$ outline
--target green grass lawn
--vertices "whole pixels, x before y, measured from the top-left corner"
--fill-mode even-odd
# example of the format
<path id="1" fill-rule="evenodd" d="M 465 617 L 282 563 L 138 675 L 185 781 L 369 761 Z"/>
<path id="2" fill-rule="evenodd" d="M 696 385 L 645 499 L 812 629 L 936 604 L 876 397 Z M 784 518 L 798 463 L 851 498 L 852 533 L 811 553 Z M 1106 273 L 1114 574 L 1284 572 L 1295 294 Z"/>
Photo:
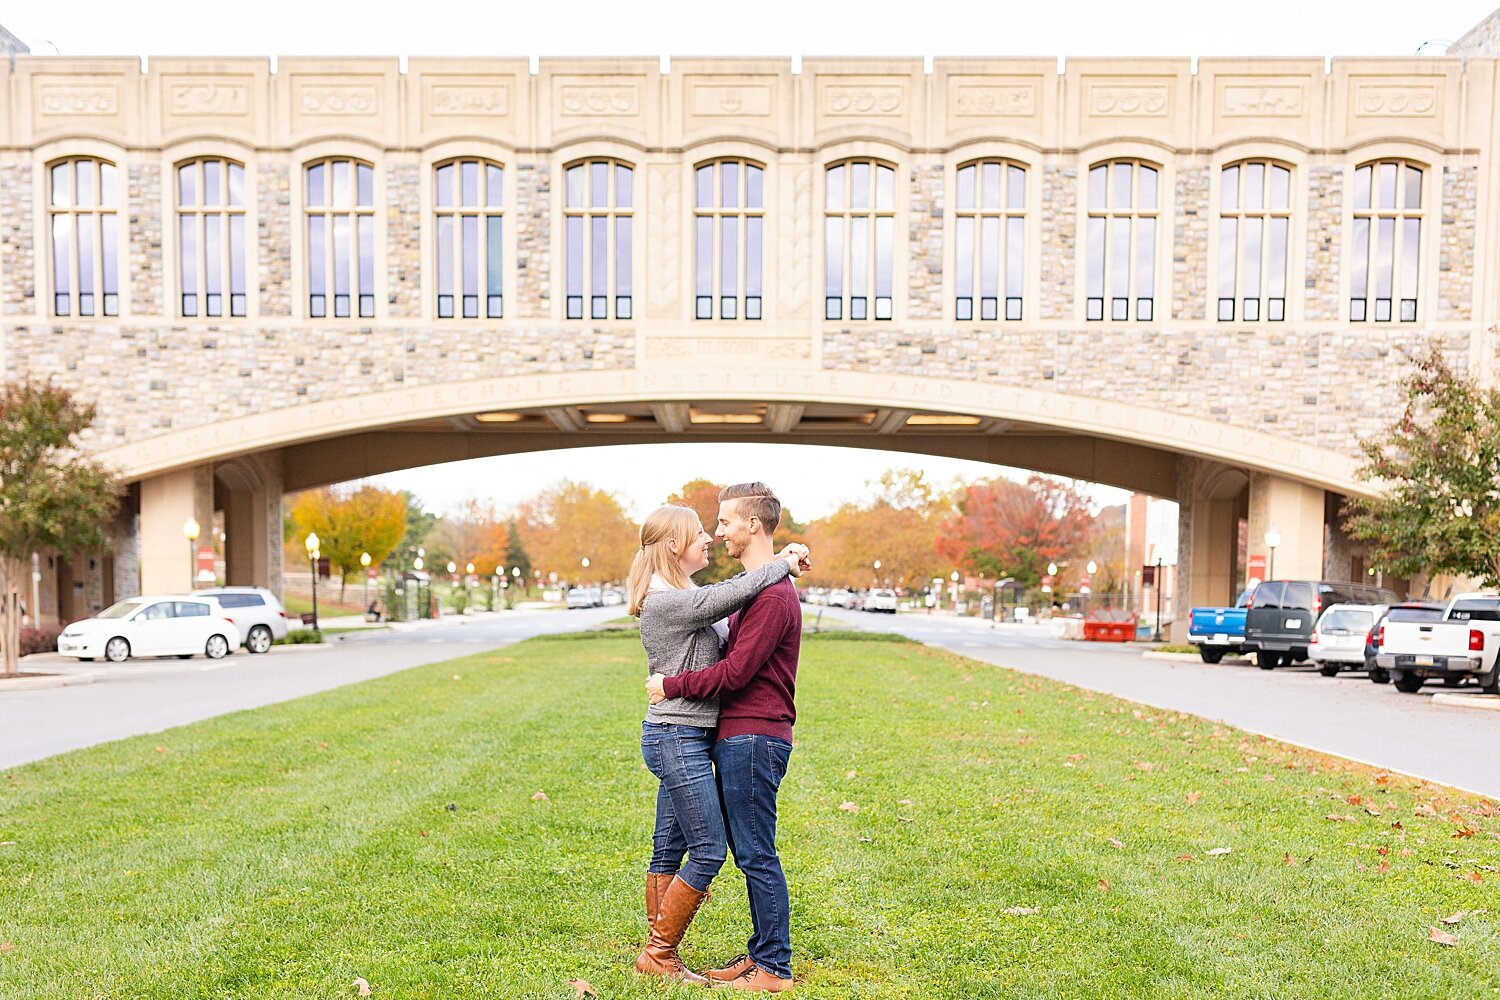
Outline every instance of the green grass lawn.
<path id="1" fill-rule="evenodd" d="M 1500 988 L 1500 820 L 1492 803 L 1215 726 L 878 636 L 808 636 L 800 675 L 798 745 L 782 792 L 781 845 L 791 884 L 799 996 L 844 998 L 1013 997 L 1472 997 Z M 369 980 L 376 998 L 575 998 L 568 979 L 588 979 L 603 998 L 660 997 L 668 990 L 629 971 L 644 934 L 640 903 L 655 783 L 639 761 L 643 660 L 636 636 L 627 632 L 549 638 L 16 768 L 0 779 L 0 998 L 307 998 L 353 996 L 355 976 Z M 685 958 L 698 967 L 739 954 L 749 928 L 742 880 L 729 865 L 685 944 Z M 1435 925 L 1457 936 L 1453 947 L 1427 940 Z"/>

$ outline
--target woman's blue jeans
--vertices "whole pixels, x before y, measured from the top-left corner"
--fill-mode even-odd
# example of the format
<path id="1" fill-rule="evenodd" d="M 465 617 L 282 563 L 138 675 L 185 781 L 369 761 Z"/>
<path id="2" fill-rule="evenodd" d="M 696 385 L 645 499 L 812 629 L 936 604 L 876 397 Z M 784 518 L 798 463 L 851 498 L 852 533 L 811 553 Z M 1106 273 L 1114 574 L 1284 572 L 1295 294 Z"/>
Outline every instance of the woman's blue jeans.
<path id="1" fill-rule="evenodd" d="M 686 725 L 646 722 L 642 730 L 642 753 L 648 769 L 659 779 L 652 857 L 648 871 L 655 873 L 675 873 L 697 891 L 706 891 L 725 862 L 727 854 L 726 835 L 719 791 L 712 764 L 714 730 Z"/>

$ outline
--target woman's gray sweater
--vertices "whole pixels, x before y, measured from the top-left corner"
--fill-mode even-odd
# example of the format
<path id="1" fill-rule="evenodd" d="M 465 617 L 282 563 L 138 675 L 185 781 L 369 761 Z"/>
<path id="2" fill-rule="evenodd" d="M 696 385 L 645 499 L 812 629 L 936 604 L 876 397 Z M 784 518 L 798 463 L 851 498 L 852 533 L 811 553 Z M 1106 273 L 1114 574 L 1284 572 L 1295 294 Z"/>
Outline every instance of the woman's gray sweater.
<path id="1" fill-rule="evenodd" d="M 762 590 L 788 576 L 791 571 L 785 559 L 776 559 L 755 571 L 743 573 L 725 581 L 693 589 L 652 590 L 641 604 L 640 633 L 651 674 L 675 675 L 711 666 L 721 659 L 721 642 L 712 625 L 745 605 Z M 718 722 L 718 702 L 675 698 L 650 706 L 645 717 L 647 722 L 681 724 L 712 729 Z"/>

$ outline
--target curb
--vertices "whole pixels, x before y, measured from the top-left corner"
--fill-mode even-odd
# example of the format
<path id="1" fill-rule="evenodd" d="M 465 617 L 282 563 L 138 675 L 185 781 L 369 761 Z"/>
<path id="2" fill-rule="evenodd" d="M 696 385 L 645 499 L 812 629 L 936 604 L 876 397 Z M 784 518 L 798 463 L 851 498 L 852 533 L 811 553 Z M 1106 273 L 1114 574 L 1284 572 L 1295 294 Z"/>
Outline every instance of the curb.
<path id="1" fill-rule="evenodd" d="M 1181 662 L 1206 663 L 1198 653 L 1182 653 L 1150 651 L 1146 651 L 1141 654 L 1143 658 Z M 1237 662 L 1246 663 L 1250 662 L 1248 658 L 1238 654 L 1226 655 L 1221 662 Z"/>
<path id="2" fill-rule="evenodd" d="M 80 685 L 93 683 L 94 677 L 87 675 L 52 675 L 43 677 L 32 677 L 0 682 L 0 694 L 10 691 L 32 690 Z"/>
<path id="3" fill-rule="evenodd" d="M 1493 711 L 1500 711 L 1500 697 L 1485 695 L 1439 693 L 1432 696 L 1431 703 L 1438 705 Z"/>

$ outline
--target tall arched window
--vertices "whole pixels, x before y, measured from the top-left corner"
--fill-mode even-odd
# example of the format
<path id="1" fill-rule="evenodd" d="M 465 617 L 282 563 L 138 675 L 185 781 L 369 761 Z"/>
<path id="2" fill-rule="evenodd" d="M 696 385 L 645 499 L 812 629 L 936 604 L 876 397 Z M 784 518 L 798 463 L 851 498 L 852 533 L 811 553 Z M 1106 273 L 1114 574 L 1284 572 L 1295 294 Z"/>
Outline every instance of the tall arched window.
<path id="1" fill-rule="evenodd" d="M 718 318 L 759 320 L 762 316 L 762 271 L 764 204 L 764 171 L 760 165 L 743 160 L 720 160 L 695 167 L 695 319 L 713 319 L 718 303 Z"/>
<path id="2" fill-rule="evenodd" d="M 895 237 L 895 170 L 890 166 L 873 160 L 851 160 L 829 166 L 825 172 L 825 320 L 839 320 L 847 313 L 849 320 L 871 319 L 870 298 L 874 299 L 873 319 L 891 320 Z"/>
<path id="3" fill-rule="evenodd" d="M 611 319 L 610 303 L 613 298 L 613 319 L 624 320 L 632 319 L 633 171 L 631 165 L 611 159 L 598 159 L 569 165 L 565 175 L 566 318 L 584 319 L 584 295 L 588 298 L 588 319 Z"/>
<path id="4" fill-rule="evenodd" d="M 52 250 L 53 313 L 57 316 L 118 316 L 119 307 L 118 282 L 118 179 L 116 165 L 100 159 L 80 157 L 53 163 L 49 170 L 49 216 Z"/>
<path id="5" fill-rule="evenodd" d="M 503 314 L 503 170 L 500 165 L 483 160 L 461 159 L 436 166 L 434 180 L 435 241 L 437 252 L 437 316 L 441 318 L 501 318 Z"/>
<path id="6" fill-rule="evenodd" d="M 307 265 L 308 316 L 347 318 L 356 307 L 359 318 L 375 316 L 374 171 L 372 165 L 351 159 L 333 158 L 309 164 L 306 168 Z"/>
<path id="7" fill-rule="evenodd" d="M 1106 317 L 1105 298 L 1109 298 L 1108 318 L 1114 321 L 1153 320 L 1159 173 L 1155 167 L 1135 160 L 1116 160 L 1091 167 L 1088 184 L 1087 268 L 1087 320 L 1101 321 Z"/>
<path id="8" fill-rule="evenodd" d="M 1218 320 L 1235 321 L 1238 304 L 1239 318 L 1245 321 L 1284 321 L 1288 263 L 1291 171 L 1286 167 L 1268 161 L 1246 161 L 1225 166 L 1221 172 L 1218 260 Z"/>
<path id="9" fill-rule="evenodd" d="M 1416 322 L 1417 314 L 1424 172 L 1422 166 L 1405 160 L 1385 160 L 1362 165 L 1355 170 L 1350 321 L 1390 322 L 1397 315 L 1401 322 Z M 1393 302 L 1399 302 L 1399 310 L 1393 309 Z"/>
<path id="10" fill-rule="evenodd" d="M 179 164 L 176 171 L 178 226 L 178 268 L 181 317 L 224 317 L 227 296 L 228 316 L 246 316 L 246 212 L 244 167 L 238 163 L 218 158 L 202 158 Z"/>
<path id="11" fill-rule="evenodd" d="M 1021 165 L 997 160 L 966 164 L 957 170 L 955 237 L 956 262 L 955 277 L 955 319 L 994 321 L 1001 316 L 1000 302 L 1003 297 L 1005 320 L 1021 320 L 1024 273 L 1026 171 Z"/>

